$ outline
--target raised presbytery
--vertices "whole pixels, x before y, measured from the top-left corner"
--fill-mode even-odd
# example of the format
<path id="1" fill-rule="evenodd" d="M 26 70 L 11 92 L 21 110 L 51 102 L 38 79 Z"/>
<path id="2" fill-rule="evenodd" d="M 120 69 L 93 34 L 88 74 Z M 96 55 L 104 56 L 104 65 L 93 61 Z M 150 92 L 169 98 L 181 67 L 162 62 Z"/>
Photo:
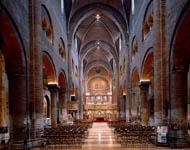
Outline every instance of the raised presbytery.
<path id="1" fill-rule="evenodd" d="M 74 150 L 78 149 L 85 150 L 144 150 L 190 149 L 190 0 L 0 0 L 0 150 Z"/>

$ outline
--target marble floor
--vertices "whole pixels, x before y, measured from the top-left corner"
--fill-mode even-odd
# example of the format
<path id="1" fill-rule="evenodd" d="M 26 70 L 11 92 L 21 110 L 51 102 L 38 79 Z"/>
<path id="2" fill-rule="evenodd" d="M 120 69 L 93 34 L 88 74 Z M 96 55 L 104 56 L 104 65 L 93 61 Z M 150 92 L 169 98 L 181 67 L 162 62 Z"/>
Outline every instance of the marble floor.
<path id="1" fill-rule="evenodd" d="M 113 133 L 111 130 L 112 129 L 108 127 L 107 123 L 93 123 L 93 125 L 91 129 L 89 131 L 89 135 L 85 142 L 85 143 L 82 148 L 82 149 L 87 150 L 116 150 L 121 148 L 120 144 L 117 143 Z"/>

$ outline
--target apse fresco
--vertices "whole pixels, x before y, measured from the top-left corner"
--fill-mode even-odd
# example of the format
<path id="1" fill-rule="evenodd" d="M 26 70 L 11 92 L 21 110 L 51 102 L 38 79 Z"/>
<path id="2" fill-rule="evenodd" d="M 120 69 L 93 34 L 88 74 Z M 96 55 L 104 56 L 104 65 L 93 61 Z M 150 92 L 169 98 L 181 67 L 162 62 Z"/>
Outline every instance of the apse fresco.
<path id="1" fill-rule="evenodd" d="M 94 93 L 92 92 L 97 92 L 95 93 L 100 92 L 106 92 L 104 93 L 105 95 L 107 91 L 108 93 L 109 87 L 109 85 L 107 80 L 103 78 L 98 77 L 96 78 L 95 78 L 89 81 L 88 86 L 88 91 Z"/>

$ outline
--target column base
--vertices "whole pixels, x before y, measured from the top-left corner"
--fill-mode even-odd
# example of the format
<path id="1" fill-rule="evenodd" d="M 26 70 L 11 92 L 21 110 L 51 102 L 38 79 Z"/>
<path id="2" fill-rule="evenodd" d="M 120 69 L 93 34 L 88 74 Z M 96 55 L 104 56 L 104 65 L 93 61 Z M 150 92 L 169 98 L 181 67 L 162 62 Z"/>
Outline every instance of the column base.
<path id="1" fill-rule="evenodd" d="M 189 144 L 186 137 L 185 138 L 185 134 L 184 131 L 176 130 L 178 131 L 171 131 L 169 132 L 168 141 L 171 148 L 185 148 L 189 146 Z"/>

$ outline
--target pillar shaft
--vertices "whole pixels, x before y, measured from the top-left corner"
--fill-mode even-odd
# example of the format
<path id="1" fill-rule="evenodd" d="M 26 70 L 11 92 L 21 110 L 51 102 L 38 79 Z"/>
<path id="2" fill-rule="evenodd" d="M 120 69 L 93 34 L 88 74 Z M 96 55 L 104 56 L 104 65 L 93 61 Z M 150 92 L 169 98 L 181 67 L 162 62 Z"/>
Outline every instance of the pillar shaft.
<path id="1" fill-rule="evenodd" d="M 36 138 L 37 137 L 39 132 L 37 131 L 43 130 L 44 125 L 43 110 L 43 92 L 42 65 L 42 61 L 41 42 L 41 30 L 42 32 L 41 25 L 41 0 L 33 0 L 35 1 L 30 1 L 30 47 L 30 75 L 29 73 L 30 79 L 29 81 L 30 85 L 30 116 L 32 120 L 31 122 L 32 134 L 31 132 L 32 138 Z"/>
<path id="2" fill-rule="evenodd" d="M 186 108 L 185 108 L 187 101 L 186 103 L 187 93 L 187 79 L 186 72 L 185 72 L 182 70 L 176 70 L 172 72 L 171 77 L 171 119 L 171 124 L 174 124 L 178 126 L 180 128 L 178 129 L 184 130 L 186 125 Z"/>
<path id="3" fill-rule="evenodd" d="M 52 85 L 54 84 L 48 86 L 48 87 L 51 93 L 51 122 L 52 128 L 56 128 L 57 126 L 57 116 L 58 118 L 57 114 L 58 108 L 57 109 L 58 105 L 57 107 L 58 97 L 58 86 L 56 85 Z"/>
<path id="4" fill-rule="evenodd" d="M 59 91 L 59 100 L 60 104 L 59 102 L 60 108 L 59 107 L 60 111 L 59 109 L 60 113 L 60 119 L 61 123 L 64 123 L 65 118 L 66 120 L 67 114 L 67 106 L 66 99 L 66 95 L 65 91 Z"/>
<path id="5" fill-rule="evenodd" d="M 82 66 L 81 67 L 82 63 L 83 62 L 79 61 L 79 87 L 81 87 L 77 90 L 79 91 L 78 94 L 79 92 L 78 97 L 78 110 L 79 116 L 78 114 L 79 119 L 83 119 L 83 102 L 84 104 L 83 99 L 84 101 L 83 96 L 83 87 L 81 86 L 85 85 L 81 82 L 83 82 L 82 79 L 81 71 L 83 71 Z"/>
<path id="6" fill-rule="evenodd" d="M 148 91 L 150 82 L 141 82 L 139 86 L 140 87 L 140 91 L 141 107 L 141 124 L 147 126 L 148 124 L 148 118 L 149 120 L 148 111 Z"/>
<path id="7" fill-rule="evenodd" d="M 12 73 L 11 74 L 9 77 L 9 91 L 10 109 L 10 114 L 12 122 L 11 125 L 11 138 L 14 142 L 18 141 L 22 141 L 28 139 L 28 124 L 29 120 L 27 110 L 27 89 L 26 91 L 27 87 L 26 81 L 27 83 L 26 75 L 22 74 Z"/>
<path id="8" fill-rule="evenodd" d="M 178 69 L 180 70 L 176 70 L 172 71 L 171 76 L 171 96 L 170 101 L 171 106 L 170 121 L 170 128 L 168 137 L 171 139 L 170 146 L 173 147 L 186 147 L 187 145 L 186 137 L 185 137 L 187 132 L 186 123 L 186 108 L 185 108 L 187 101 L 186 102 L 187 94 L 187 72 L 186 72 L 182 69 Z"/>
<path id="9" fill-rule="evenodd" d="M 163 98 L 162 96 L 163 92 L 162 81 L 163 75 L 162 71 L 163 71 L 162 65 L 163 57 L 162 59 L 163 46 L 162 48 L 163 44 L 162 30 L 162 21 L 161 10 L 162 12 L 161 6 L 162 0 L 155 0 L 153 1 L 154 15 L 154 36 L 155 37 L 154 44 L 154 96 L 155 100 L 154 107 L 154 117 L 155 125 L 161 125 L 163 122 Z"/>

